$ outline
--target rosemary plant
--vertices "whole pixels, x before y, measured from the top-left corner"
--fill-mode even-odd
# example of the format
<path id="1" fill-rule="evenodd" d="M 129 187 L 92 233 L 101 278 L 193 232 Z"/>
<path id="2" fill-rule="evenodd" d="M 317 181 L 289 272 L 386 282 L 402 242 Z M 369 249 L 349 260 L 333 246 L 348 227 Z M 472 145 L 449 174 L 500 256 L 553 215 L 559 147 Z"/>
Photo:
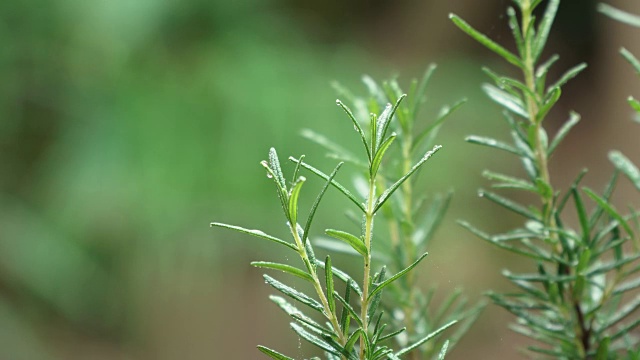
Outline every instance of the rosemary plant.
<path id="1" fill-rule="evenodd" d="M 397 272 L 413 263 L 426 251 L 448 208 L 452 193 L 437 195 L 429 202 L 416 186 L 418 178 L 414 176 L 396 190 L 397 195 L 388 200 L 390 205 L 382 208 L 381 220 L 388 233 L 387 241 L 380 241 L 376 253 L 378 259 L 389 265 L 390 270 Z M 434 330 L 456 319 L 460 322 L 447 341 L 451 350 L 477 317 L 483 305 L 467 306 L 468 302 L 460 290 L 452 291 L 437 308 L 431 305 L 436 287 L 431 287 L 425 292 L 419 285 L 416 273 L 411 272 L 390 287 L 390 296 L 382 300 L 381 307 L 391 315 L 390 322 L 397 328 L 406 327 L 406 333 L 394 338 L 397 346 L 403 347 L 424 337 Z M 433 142 L 442 124 L 465 103 L 466 99 L 461 100 L 450 106 L 444 106 L 431 122 L 422 125 L 419 114 L 429 82 L 437 67 L 432 63 L 420 80 L 412 79 L 408 99 L 400 103 L 396 113 L 397 121 L 391 123 L 390 127 L 396 133 L 399 144 L 390 160 L 380 170 L 381 175 L 377 181 L 377 189 L 384 189 L 391 185 L 390 180 L 410 171 L 413 164 L 419 160 L 419 156 L 434 146 Z M 396 103 L 404 94 L 396 78 L 380 83 L 365 75 L 363 81 L 369 92 L 364 96 L 358 96 L 338 84 L 333 84 L 341 97 L 345 98 L 354 109 L 355 117 L 362 126 L 367 126 L 367 114 L 378 112 L 387 103 Z M 366 171 L 366 167 L 354 160 L 354 155 L 325 137 L 310 130 L 304 130 L 303 135 L 326 149 L 330 157 L 334 157 L 346 162 L 351 162 Z M 443 346 L 445 341 L 440 334 L 431 341 L 407 353 L 407 359 L 429 359 L 436 358 L 438 350 Z M 317 244 L 338 252 L 343 248 L 338 243 L 322 240 Z M 356 183 L 365 183 L 365 178 L 356 178 Z"/>
<path id="2" fill-rule="evenodd" d="M 544 126 L 544 120 L 560 97 L 562 86 L 587 66 L 581 64 L 569 70 L 559 79 L 551 84 L 547 83 L 548 70 L 558 58 L 556 54 L 544 62 L 540 60 L 561 0 L 549 0 L 540 20 L 535 18 L 534 11 L 542 4 L 543 0 L 514 0 L 515 8 L 509 8 L 507 14 L 518 52 L 511 52 L 475 29 L 453 13 L 450 19 L 464 32 L 520 70 L 523 78 L 517 79 L 499 75 L 488 69 L 483 69 L 496 85 L 485 85 L 484 90 L 490 98 L 504 108 L 504 115 L 511 131 L 512 143 L 479 136 L 468 136 L 467 142 L 491 147 L 518 157 L 523 165 L 526 179 L 488 171 L 484 172 L 485 177 L 493 181 L 493 187 L 515 189 L 535 194 L 540 202 L 525 205 L 491 191 L 480 190 L 480 196 L 524 218 L 523 226 L 503 234 L 490 235 L 465 222 L 460 223 L 479 237 L 498 247 L 516 254 L 529 261 L 533 273 L 517 274 L 505 270 L 504 275 L 518 289 L 507 294 L 488 293 L 493 301 L 516 316 L 517 322 L 511 329 L 536 341 L 527 349 L 546 358 L 567 359 L 637 359 L 639 337 L 629 332 L 640 325 L 640 319 L 630 316 L 640 305 L 640 296 L 632 296 L 634 290 L 640 287 L 638 231 L 635 214 L 625 215 L 619 212 L 610 201 L 618 176 L 616 171 L 602 194 L 579 185 L 586 171 L 581 172 L 568 190 L 562 191 L 555 187 L 549 171 L 549 161 L 567 134 L 579 121 L 580 117 L 574 112 L 553 138 L 549 138 Z M 575 229 L 565 220 L 568 212 L 577 214 L 580 223 Z M 591 199 L 593 209 L 589 212 L 585 201 Z"/>
<path id="3" fill-rule="evenodd" d="M 302 279 L 312 285 L 313 293 L 306 293 L 264 274 L 265 282 L 285 296 L 270 296 L 272 300 L 293 319 L 291 327 L 298 335 L 322 351 L 326 359 L 357 359 L 364 360 L 404 358 L 454 324 L 457 320 L 438 321 L 439 328 L 424 329 L 421 337 L 412 342 L 396 340 L 395 345 L 390 340 L 400 338 L 406 329 L 396 318 L 385 316 L 381 302 L 383 291 L 403 278 L 426 257 L 426 252 L 412 257 L 410 264 L 396 264 L 399 270 L 387 278 L 385 265 L 374 273 L 372 259 L 373 243 L 384 237 L 374 232 L 374 219 L 377 214 L 387 212 L 396 192 L 406 189 L 411 179 L 441 147 L 436 145 L 421 152 L 416 162 L 405 167 L 403 173 L 392 180 L 384 177 L 381 170 L 393 143 L 402 135 L 390 131 L 392 120 L 400 122 L 402 127 L 409 115 L 406 109 L 413 109 L 414 103 L 406 99 L 406 95 L 394 92 L 393 101 L 369 116 L 364 127 L 349 107 L 339 100 L 337 102 L 350 120 L 362 144 L 362 162 L 355 156 L 348 156 L 349 161 L 362 165 L 365 187 L 364 196 L 355 195 L 335 179 L 344 162 L 340 162 L 329 175 L 305 162 L 304 156 L 288 159 L 296 164 L 290 182 L 285 179 L 276 150 L 270 149 L 268 161 L 261 162 L 267 172 L 267 177 L 273 181 L 282 206 L 292 242 L 259 231 L 215 222 L 210 225 L 235 230 L 274 242 L 285 250 L 298 253 L 302 266 L 262 261 L 252 262 L 254 266 L 279 271 Z M 312 222 L 322 199 L 329 187 L 335 188 L 350 201 L 361 219 L 360 232 L 326 229 L 326 235 L 347 245 L 362 261 L 362 274 L 352 276 L 334 266 L 329 255 L 322 262 L 314 256 L 314 243 L 311 239 Z M 323 184 L 305 220 L 299 217 L 298 200 L 307 178 L 299 175 L 303 170 L 322 180 Z M 293 359 L 270 348 L 259 346 L 259 350 L 273 359 Z M 438 360 L 444 358 L 448 345 L 445 341 L 437 355 Z M 307 307 L 304 312 L 289 301 L 291 300 Z M 344 284 L 344 292 L 339 293 L 336 279 Z M 414 88 L 412 94 L 417 92 L 419 100 L 422 89 Z M 419 150 L 417 146 L 411 149 L 412 155 Z"/>

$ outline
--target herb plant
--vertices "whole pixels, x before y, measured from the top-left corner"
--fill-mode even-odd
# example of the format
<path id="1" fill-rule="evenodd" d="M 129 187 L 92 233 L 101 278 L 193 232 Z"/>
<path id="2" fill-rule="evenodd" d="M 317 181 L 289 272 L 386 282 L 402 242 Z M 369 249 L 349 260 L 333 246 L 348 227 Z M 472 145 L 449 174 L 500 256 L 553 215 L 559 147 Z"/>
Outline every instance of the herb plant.
<path id="1" fill-rule="evenodd" d="M 455 14 L 449 17 L 463 31 L 521 71 L 521 79 L 498 75 L 489 69 L 483 69 L 496 85 L 485 85 L 484 90 L 490 98 L 501 106 L 511 134 L 511 143 L 480 136 L 469 136 L 467 142 L 491 147 L 518 157 L 524 168 L 524 178 L 487 171 L 483 175 L 493 182 L 492 188 L 521 190 L 535 195 L 540 202 L 523 204 L 492 191 L 480 190 L 480 196 L 524 218 L 522 226 L 506 233 L 491 236 L 466 222 L 460 223 L 479 237 L 496 246 L 516 254 L 529 262 L 532 272 L 522 274 L 505 271 L 504 275 L 518 289 L 509 293 L 488 293 L 493 301 L 516 316 L 518 322 L 512 326 L 513 330 L 536 341 L 527 348 L 535 354 L 558 359 L 638 359 L 638 337 L 630 332 L 640 324 L 640 319 L 630 316 L 640 305 L 640 296 L 632 296 L 634 290 L 640 287 L 639 244 L 636 212 L 627 215 L 620 213 L 610 201 L 618 176 L 617 170 L 601 194 L 579 184 L 587 171 L 580 172 L 569 189 L 562 191 L 553 184 L 548 163 L 564 138 L 579 121 L 579 115 L 571 113 L 568 120 L 551 139 L 545 130 L 544 122 L 561 95 L 563 85 L 587 66 L 581 64 L 569 70 L 552 84 L 547 81 L 548 70 L 558 59 L 557 54 L 544 61 L 540 60 L 561 1 L 550 0 L 539 21 L 533 13 L 543 2 L 539 0 L 514 0 L 516 9 L 510 7 L 507 12 L 517 51 L 511 52 L 475 29 Z M 619 168 L 639 184 L 637 169 L 618 162 Z M 573 229 L 565 218 L 573 213 L 577 215 L 579 226 Z"/>
<path id="2" fill-rule="evenodd" d="M 430 202 L 425 194 L 420 194 L 417 184 L 418 177 L 414 176 L 403 183 L 389 200 L 390 206 L 383 206 L 380 221 L 388 234 L 380 239 L 376 253 L 382 263 L 388 264 L 390 270 L 397 272 L 413 263 L 426 251 L 450 204 L 452 191 L 444 195 L 436 194 Z M 460 322 L 447 341 L 451 349 L 480 314 L 483 303 L 471 307 L 459 289 L 447 296 L 439 306 L 431 306 L 436 289 L 432 287 L 426 290 L 420 288 L 417 273 L 411 272 L 390 286 L 389 296 L 382 299 L 381 306 L 387 313 L 392 314 L 388 321 L 396 328 L 407 327 L 406 332 L 394 338 L 397 346 L 404 347 L 426 336 L 432 331 L 456 319 Z M 396 110 L 397 121 L 391 123 L 390 127 L 398 136 L 399 147 L 390 150 L 392 157 L 381 170 L 377 185 L 378 189 L 388 188 L 391 184 L 390 179 L 395 179 L 410 171 L 413 164 L 419 161 L 419 156 L 434 146 L 433 142 L 442 124 L 465 103 L 465 98 L 449 106 L 443 106 L 433 121 L 423 124 L 420 120 L 421 101 L 437 66 L 431 64 L 420 81 L 414 79 L 410 85 L 410 95 Z M 379 83 L 366 75 L 363 80 L 368 90 L 367 96 L 357 96 L 339 84 L 335 84 L 338 93 L 352 105 L 356 119 L 362 124 L 366 124 L 367 114 L 379 112 L 387 103 L 396 103 L 404 94 L 396 78 Z M 357 158 L 345 149 L 310 130 L 304 130 L 303 135 L 325 148 L 329 155 L 364 169 L 364 165 L 352 160 Z M 425 345 L 416 348 L 406 354 L 408 359 L 428 359 L 435 358 L 439 349 L 444 345 L 445 340 L 439 335 Z M 332 250 L 341 251 L 340 244 L 321 240 L 317 243 Z M 365 178 L 356 178 L 356 182 L 365 183 Z"/>
<path id="3" fill-rule="evenodd" d="M 276 150 L 270 149 L 268 160 L 261 163 L 275 185 L 292 241 L 286 241 L 260 231 L 214 222 L 212 226 L 232 229 L 274 242 L 285 250 L 298 253 L 302 266 L 263 261 L 253 262 L 253 266 L 285 272 L 311 284 L 313 291 L 308 294 L 265 274 L 265 282 L 285 296 L 270 296 L 272 300 L 293 319 L 291 327 L 299 336 L 323 351 L 326 359 L 393 359 L 444 358 L 449 342 L 438 343 L 438 347 L 423 345 L 457 322 L 455 317 L 464 317 L 463 327 L 453 336 L 455 341 L 479 312 L 477 307 L 467 309 L 464 301 L 456 302 L 461 294 L 454 294 L 433 317 L 428 317 L 425 308 L 431 298 L 414 289 L 415 277 L 411 272 L 427 255 L 425 247 L 439 223 L 448 203 L 448 197 L 433 202 L 421 219 L 417 216 L 412 183 L 419 170 L 442 147 L 429 144 L 438 127 L 461 103 L 444 109 L 438 118 L 415 135 L 413 126 L 432 68 L 420 83 L 414 81 L 408 98 L 393 80 L 382 87 L 367 79 L 372 98 L 363 105 L 362 99 L 354 97 L 345 90 L 341 91 L 366 118 L 356 114 L 339 99 L 336 104 L 344 110 L 362 145 L 362 157 L 353 155 L 325 138 L 307 130 L 307 136 L 329 148 L 341 161 L 329 175 L 305 162 L 304 156 L 289 159 L 296 165 L 290 181 L 286 181 Z M 313 221 L 322 199 L 329 187 L 335 188 L 351 202 L 361 220 L 356 222 L 359 232 L 328 229 L 324 233 L 344 246 L 336 246 L 335 242 L 324 242 L 325 247 L 341 250 L 346 247 L 360 258 L 363 266 L 362 274 L 357 276 L 349 274 L 335 267 L 329 255 L 322 261 L 316 258 L 311 233 Z M 307 178 L 300 176 L 302 170 L 322 180 L 323 184 L 305 220 L 299 217 L 298 201 Z M 387 268 L 373 262 L 373 245 L 387 236 L 374 230 L 374 218 L 379 215 L 388 221 L 392 252 L 375 252 L 390 263 L 394 275 L 387 276 Z M 362 170 L 364 189 L 362 196 L 350 191 L 335 179 L 345 160 Z M 401 140 L 401 163 L 387 161 L 397 139 Z M 270 348 L 259 346 L 259 350 L 273 359 L 293 359 Z M 393 301 L 382 301 L 383 289 L 393 293 Z M 343 283 L 345 291 L 339 291 L 338 281 Z M 297 308 L 298 304 L 306 306 L 305 311 Z M 387 172 L 387 167 L 396 170 Z"/>

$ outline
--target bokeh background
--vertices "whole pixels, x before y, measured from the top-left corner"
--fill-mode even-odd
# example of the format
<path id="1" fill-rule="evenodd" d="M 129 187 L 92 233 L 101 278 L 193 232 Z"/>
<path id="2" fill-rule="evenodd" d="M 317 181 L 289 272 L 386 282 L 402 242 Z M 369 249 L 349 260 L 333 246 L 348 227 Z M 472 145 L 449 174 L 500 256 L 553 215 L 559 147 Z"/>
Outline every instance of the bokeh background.
<path id="1" fill-rule="evenodd" d="M 485 168 L 521 173 L 517 163 L 496 153 L 464 143 L 463 137 L 472 133 L 500 137 L 507 136 L 498 109 L 478 90 L 486 79 L 479 69 L 483 63 L 498 71 L 514 72 L 451 25 L 446 14 L 455 12 L 502 43 L 512 46 L 504 14 L 508 0 L 382 0 L 318 1 L 264 0 L 225 1 L 211 0 L 5 0 L 0 2 L 0 360 L 150 359 L 260 359 L 255 344 L 267 344 L 302 359 L 303 352 L 284 315 L 266 299 L 271 290 L 262 282 L 261 271 L 248 266 L 250 260 L 278 259 L 271 244 L 208 226 L 214 219 L 282 235 L 286 233 L 273 189 L 258 163 L 274 145 L 282 156 L 306 154 L 308 160 L 324 170 L 335 162 L 323 156 L 323 150 L 299 136 L 302 128 L 311 128 L 346 143 L 355 143 L 349 122 L 335 105 L 336 95 L 329 82 L 337 80 L 357 93 L 366 91 L 360 80 L 363 73 L 381 79 L 397 74 L 405 85 L 433 62 L 440 64 L 429 90 L 424 121 L 431 119 L 441 105 L 466 97 L 470 100 L 441 131 L 439 141 L 444 147 L 421 177 L 425 190 L 434 193 L 455 189 L 454 203 L 426 261 L 418 270 L 425 285 L 437 283 L 442 294 L 461 286 L 472 301 L 477 301 L 487 289 L 508 289 L 498 272 L 505 267 L 523 268 L 515 259 L 461 230 L 454 220 L 464 218 L 493 233 L 519 222 L 475 196 L 477 188 L 486 184 L 479 174 Z M 554 75 L 583 60 L 590 68 L 566 87 L 563 98 L 548 122 L 557 129 L 571 108 L 583 114 L 583 120 L 552 161 L 553 176 L 562 188 L 584 165 L 592 168 L 585 183 L 599 188 L 612 170 L 605 157 L 610 148 L 622 150 L 638 163 L 640 127 L 632 123 L 625 99 L 630 94 L 640 95 L 640 81 L 616 52 L 623 45 L 640 54 L 639 32 L 596 14 L 596 0 L 563 1 L 548 53 L 562 54 Z M 448 359 L 519 359 L 522 339 L 505 329 L 510 316 L 491 305 Z M 331 207 L 346 205 L 336 196 L 329 196 L 318 214 L 328 224 L 343 217 Z M 617 196 L 620 201 L 640 204 L 638 196 L 623 180 Z M 640 2 L 619 0 L 611 3 L 640 14 Z"/>

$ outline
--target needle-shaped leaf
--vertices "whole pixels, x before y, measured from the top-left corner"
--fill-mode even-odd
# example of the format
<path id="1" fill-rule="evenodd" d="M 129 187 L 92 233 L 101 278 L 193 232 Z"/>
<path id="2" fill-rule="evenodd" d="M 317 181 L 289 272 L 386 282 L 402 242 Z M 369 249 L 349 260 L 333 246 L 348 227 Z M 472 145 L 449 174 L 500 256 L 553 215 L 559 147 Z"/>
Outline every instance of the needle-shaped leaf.
<path id="1" fill-rule="evenodd" d="M 361 137 L 361 140 L 366 150 L 369 161 L 371 161 L 371 153 L 370 153 L 365 134 L 359 122 L 358 122 L 350 108 L 345 105 L 342 101 L 336 99 L 336 104 L 342 108 L 351 120 L 353 124 L 355 129 Z"/>
<path id="2" fill-rule="evenodd" d="M 628 97 L 628 102 L 633 109 L 640 115 L 640 101 L 639 101 L 632 97 Z M 640 117 L 636 116 L 635 120 L 636 122 L 640 122 Z"/>
<path id="3" fill-rule="evenodd" d="M 424 100 L 424 98 L 427 86 L 431 78 L 437 67 L 435 64 L 430 64 L 417 86 L 414 94 L 410 98 L 410 100 L 415 102 L 412 108 L 413 116 L 416 117 L 419 112 L 420 106 Z"/>
<path id="4" fill-rule="evenodd" d="M 598 10 L 614 19 L 623 23 L 637 27 L 640 27 L 640 16 L 634 15 L 630 13 L 613 7 L 607 4 L 602 3 L 598 5 Z"/>
<path id="5" fill-rule="evenodd" d="M 331 260 L 330 256 L 327 256 L 325 260 L 325 282 L 327 297 L 328 304 L 330 309 L 332 313 L 335 313 L 334 285 L 333 278 L 333 274 Z"/>
<path id="6" fill-rule="evenodd" d="M 635 239 L 635 235 L 628 222 L 620 215 L 616 209 L 603 198 L 598 195 L 592 190 L 588 188 L 584 187 L 583 191 L 602 208 L 625 229 L 630 236 Z"/>
<path id="7" fill-rule="evenodd" d="M 342 241 L 348 244 L 355 250 L 363 256 L 367 256 L 368 251 L 363 241 L 359 238 L 349 233 L 342 231 L 330 229 L 326 229 L 326 234 L 334 238 Z"/>
<path id="8" fill-rule="evenodd" d="M 589 221 L 587 216 L 587 212 L 581 197 L 578 192 L 577 188 L 573 187 L 571 191 L 573 197 L 576 210 L 578 214 L 578 217 L 581 228 L 582 234 L 582 242 L 586 247 L 590 242 L 590 230 Z"/>
<path id="9" fill-rule="evenodd" d="M 350 200 L 356 205 L 365 213 L 364 205 L 357 200 L 354 195 L 350 192 L 343 186 L 336 181 L 332 179 L 327 175 L 321 171 L 308 164 L 304 162 L 300 164 L 306 169 L 310 171 L 315 175 L 325 180 L 330 181 L 331 185 L 333 186 L 342 193 Z M 295 163 L 298 163 L 298 159 L 292 157 L 288 158 Z"/>
<path id="10" fill-rule="evenodd" d="M 368 299 L 372 299 L 375 295 L 381 291 L 387 286 L 393 282 L 407 273 L 420 263 L 429 253 L 423 253 L 417 260 L 407 267 L 389 278 L 385 280 L 381 283 L 376 285 L 369 295 Z"/>
<path id="11" fill-rule="evenodd" d="M 295 224 L 297 223 L 298 207 L 298 202 L 299 196 L 302 186 L 307 179 L 301 175 L 293 185 L 290 190 L 289 197 L 288 195 L 289 201 L 288 205 L 289 217 L 290 223 Z"/>
<path id="12" fill-rule="evenodd" d="M 268 356 L 273 359 L 278 360 L 296 360 L 292 358 L 284 355 L 276 351 L 266 347 L 259 345 L 257 347 L 260 351 Z"/>
<path id="13" fill-rule="evenodd" d="M 336 355 L 340 355 L 340 351 L 336 349 L 330 345 L 325 341 L 321 339 L 317 336 L 309 332 L 301 326 L 295 323 L 291 323 L 290 325 L 293 330 L 302 338 L 312 344 L 323 350 Z"/>
<path id="14" fill-rule="evenodd" d="M 332 271 L 333 275 L 342 281 L 346 284 L 360 296 L 361 296 L 362 292 L 361 290 L 353 278 L 352 278 L 345 272 L 333 266 Z M 317 260 L 317 264 L 320 268 L 324 269 L 325 263 Z"/>
<path id="15" fill-rule="evenodd" d="M 620 51 L 621 55 L 632 65 L 637 73 L 640 74 L 640 60 L 639 60 L 629 51 L 625 48 L 622 48 Z"/>
<path id="16" fill-rule="evenodd" d="M 372 178 L 375 178 L 380 166 L 385 153 L 389 147 L 395 139 L 397 135 L 393 132 L 380 146 L 375 155 L 372 161 L 370 169 L 370 174 Z"/>
<path id="17" fill-rule="evenodd" d="M 336 175 L 339 170 L 344 163 L 340 162 L 334 169 L 327 179 L 323 187 L 318 195 L 315 200 L 311 208 L 304 227 L 303 232 L 303 243 L 307 243 L 306 242 L 308 238 L 311 225 L 318 207 L 322 199 L 333 179 Z M 298 165 L 302 164 L 299 161 L 297 164 Z"/>
<path id="18" fill-rule="evenodd" d="M 490 84 L 486 84 L 482 87 L 484 91 L 492 100 L 501 105 L 510 111 L 524 118 L 528 118 L 529 114 L 525 108 L 523 101 L 519 98 L 500 89 Z"/>
<path id="19" fill-rule="evenodd" d="M 252 229 L 247 229 L 242 227 L 230 225 L 222 223 L 213 222 L 209 225 L 213 227 L 220 227 L 229 229 L 248 234 L 257 237 L 265 239 L 285 246 L 297 252 L 297 247 L 293 244 L 272 236 L 267 234 L 260 230 Z"/>
<path id="20" fill-rule="evenodd" d="M 375 204 L 374 213 L 378 211 L 379 209 L 399 187 L 424 164 L 427 160 L 442 147 L 438 145 L 429 151 L 422 157 L 420 161 L 413 166 L 408 172 L 383 192 L 378 199 Z"/>
<path id="21" fill-rule="evenodd" d="M 438 356 L 438 360 L 444 360 L 445 358 L 446 353 L 449 345 L 449 340 L 447 340 L 442 347 Z"/>
<path id="22" fill-rule="evenodd" d="M 277 290 L 290 297 L 295 300 L 300 302 L 319 312 L 323 312 L 324 309 L 322 305 L 315 300 L 311 298 L 305 294 L 298 291 L 265 274 L 263 276 L 267 284 L 273 287 Z"/>
<path id="23" fill-rule="evenodd" d="M 492 192 L 481 190 L 477 193 L 481 197 L 487 198 L 489 200 L 505 208 L 523 216 L 532 220 L 540 221 L 539 216 L 533 213 L 529 210 L 521 205 L 513 201 Z"/>
<path id="24" fill-rule="evenodd" d="M 550 91 L 543 104 L 538 111 L 536 118 L 538 122 L 542 121 L 560 98 L 562 92 L 560 87 L 553 87 Z"/>
<path id="25" fill-rule="evenodd" d="M 524 65 L 520 59 L 515 55 L 483 34 L 472 27 L 466 22 L 456 15 L 454 14 L 450 14 L 449 17 L 454 23 L 457 26 L 464 32 L 489 49 L 502 57 L 510 63 L 520 68 L 522 68 Z"/>
<path id="26" fill-rule="evenodd" d="M 273 172 L 273 174 L 279 185 L 282 189 L 286 189 L 286 184 L 281 168 L 279 159 L 275 148 L 271 147 L 269 151 L 269 167 Z"/>
<path id="27" fill-rule="evenodd" d="M 435 337 L 441 333 L 448 328 L 457 323 L 457 319 L 448 323 L 441 327 L 419 340 L 413 344 L 398 351 L 395 355 L 399 357 L 419 347 L 431 339 Z"/>
<path id="28" fill-rule="evenodd" d="M 390 124 L 392 119 L 396 112 L 399 106 L 406 97 L 406 94 L 402 94 L 398 99 L 392 107 L 389 103 L 383 112 L 377 120 L 376 128 L 377 128 L 376 138 L 375 145 L 376 143 L 374 154 L 378 152 L 385 137 Z"/>
<path id="29" fill-rule="evenodd" d="M 618 151 L 613 151 L 609 153 L 609 159 L 617 169 L 628 177 L 636 188 L 636 189 L 640 190 L 640 170 L 624 155 Z"/>
<path id="30" fill-rule="evenodd" d="M 560 88 L 566 84 L 566 83 L 574 78 L 585 69 L 587 68 L 587 63 L 580 63 L 570 69 L 557 81 L 549 87 L 548 92 L 550 93 L 555 88 Z"/>
<path id="31" fill-rule="evenodd" d="M 470 143 L 479 145 L 486 146 L 501 150 L 506 151 L 519 156 L 523 156 L 523 152 L 505 143 L 492 138 L 485 137 L 472 135 L 473 136 L 469 136 L 464 140 Z"/>
<path id="32" fill-rule="evenodd" d="M 278 263 L 270 262 L 258 261 L 254 261 L 256 262 L 251 262 L 251 265 L 256 267 L 277 270 L 293 275 L 308 281 L 313 282 L 312 276 L 306 272 L 290 265 Z"/>
<path id="33" fill-rule="evenodd" d="M 547 152 L 548 156 L 551 156 L 558 146 L 567 135 L 570 131 L 581 119 L 580 115 L 572 111 L 568 120 L 564 123 L 555 136 L 551 142 L 548 148 Z"/>
<path id="34" fill-rule="evenodd" d="M 492 187 L 497 188 L 510 188 L 523 190 L 532 192 L 537 193 L 538 189 L 535 185 L 530 182 L 523 179 L 518 178 L 485 170 L 482 175 L 489 180 L 497 181 L 500 183 L 492 185 Z"/>
<path id="35" fill-rule="evenodd" d="M 537 35 L 534 40 L 532 49 L 533 55 L 534 60 L 537 60 L 541 54 L 547 42 L 548 37 L 553 23 L 557 13 L 560 2 L 560 0 L 550 0 L 548 4 L 542 19 L 538 27 Z"/>
<path id="36" fill-rule="evenodd" d="M 345 315 L 345 312 L 358 323 L 358 324 L 362 328 L 363 324 L 362 320 L 358 314 L 349 303 L 349 301 L 347 298 L 343 298 L 336 292 L 334 292 L 334 294 L 335 298 L 339 300 L 343 307 L 343 319 Z"/>
<path id="37" fill-rule="evenodd" d="M 452 114 L 468 101 L 466 98 L 462 99 L 450 106 L 446 106 L 441 109 L 439 114 L 436 120 L 431 123 L 417 135 L 414 139 L 413 148 L 417 148 L 423 140 L 427 138 L 430 133 L 439 126 L 443 124 L 449 117 Z"/>
<path id="38" fill-rule="evenodd" d="M 327 157 L 330 157 L 355 164 L 359 166 L 366 166 L 360 159 L 351 152 L 327 137 L 316 132 L 310 129 L 302 129 L 300 133 L 303 137 L 319 145 L 324 148 L 327 152 Z"/>

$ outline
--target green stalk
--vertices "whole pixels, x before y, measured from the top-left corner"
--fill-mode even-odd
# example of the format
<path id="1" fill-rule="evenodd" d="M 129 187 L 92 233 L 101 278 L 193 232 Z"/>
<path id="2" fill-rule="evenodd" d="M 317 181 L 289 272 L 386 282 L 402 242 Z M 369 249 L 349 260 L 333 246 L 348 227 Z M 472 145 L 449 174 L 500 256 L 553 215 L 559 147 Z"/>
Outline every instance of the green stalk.
<path id="1" fill-rule="evenodd" d="M 337 315 L 331 311 L 328 301 L 318 277 L 315 264 L 311 264 L 309 257 L 296 229 L 292 225 L 291 232 L 297 245 L 298 252 L 311 276 L 312 276 L 314 288 L 323 306 L 325 315 L 330 322 L 339 339 L 338 339 L 341 345 L 346 345 L 347 339 L 340 327 Z M 344 356 L 341 358 L 345 359 Z"/>
<path id="2" fill-rule="evenodd" d="M 539 116 L 539 108 L 537 104 L 541 101 L 542 95 L 537 92 L 535 81 L 535 61 L 533 54 L 531 41 L 525 41 L 524 57 L 523 61 L 524 65 L 523 71 L 526 86 L 531 91 L 526 95 L 529 116 L 530 126 L 534 126 L 535 134 L 533 147 L 539 175 L 545 183 L 551 186 L 547 150 L 544 146 L 540 135 L 543 121 Z M 574 341 L 581 357 L 584 358 L 589 350 L 590 338 L 590 332 L 581 309 L 581 299 L 575 297 L 570 285 L 567 293 L 571 295 L 571 308 L 567 312 L 574 311 L 577 322 L 575 330 L 577 335 Z M 546 228 L 557 228 L 555 217 L 554 191 L 550 191 L 542 198 L 543 212 L 543 222 Z M 534 38 L 527 35 L 528 30 L 534 28 L 530 25 L 533 20 L 531 0 L 522 0 L 521 6 L 522 14 L 522 31 L 525 39 Z M 557 256 L 561 256 L 563 251 L 556 233 L 552 232 L 549 237 L 553 250 Z M 565 304 L 560 304 L 564 308 Z"/>
<path id="3" fill-rule="evenodd" d="M 375 177 L 369 180 L 369 190 L 365 215 L 365 236 L 364 240 L 367 250 L 367 254 L 364 258 L 364 264 L 363 287 L 361 302 L 361 317 L 363 324 L 363 333 L 368 335 L 368 321 L 367 317 L 369 304 L 368 299 L 371 262 L 371 244 L 373 232 L 373 221 L 375 205 Z M 360 359 L 365 360 L 365 342 L 363 336 L 360 339 Z"/>

